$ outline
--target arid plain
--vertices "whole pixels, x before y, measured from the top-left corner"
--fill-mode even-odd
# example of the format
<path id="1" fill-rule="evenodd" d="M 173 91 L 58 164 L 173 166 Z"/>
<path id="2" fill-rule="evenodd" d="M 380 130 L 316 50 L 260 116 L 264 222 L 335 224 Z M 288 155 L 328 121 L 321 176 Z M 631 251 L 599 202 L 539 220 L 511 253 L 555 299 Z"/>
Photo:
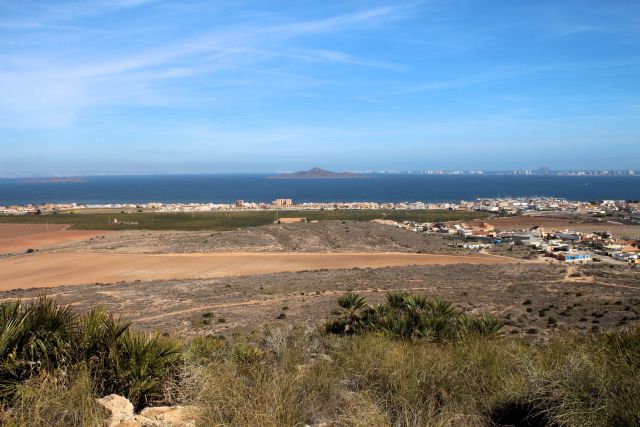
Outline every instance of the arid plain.
<path id="1" fill-rule="evenodd" d="M 558 328 L 586 330 L 640 323 L 640 274 L 626 265 L 599 265 L 568 267 L 539 257 L 532 251 L 521 247 L 505 256 L 455 247 L 450 239 L 364 221 L 323 221 L 315 223 L 260 226 L 229 231 L 70 231 L 63 226 L 0 225 L 0 298 L 31 298 L 44 293 L 83 311 L 100 303 L 116 314 L 132 320 L 138 329 L 214 335 L 256 331 L 267 325 L 290 323 L 313 325 L 329 317 L 337 296 L 348 291 L 358 292 L 372 302 L 381 300 L 387 292 L 402 290 L 442 297 L 471 312 L 491 312 L 504 320 L 506 332 L 514 336 L 541 337 Z"/>

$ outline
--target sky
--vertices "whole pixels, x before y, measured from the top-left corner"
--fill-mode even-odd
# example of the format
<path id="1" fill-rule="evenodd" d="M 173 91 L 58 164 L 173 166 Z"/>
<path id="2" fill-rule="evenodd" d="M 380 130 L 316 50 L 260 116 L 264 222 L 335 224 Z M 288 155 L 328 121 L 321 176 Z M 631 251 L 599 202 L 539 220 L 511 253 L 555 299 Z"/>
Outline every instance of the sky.
<path id="1" fill-rule="evenodd" d="M 640 1 L 556 0 L 294 1 L 184 1 L 158 0 L 28 1 L 0 0 L 0 176 L 124 173 L 205 173 L 294 171 L 318 166 L 334 170 L 511 169 L 547 166 L 553 169 L 638 169 L 640 164 Z"/>

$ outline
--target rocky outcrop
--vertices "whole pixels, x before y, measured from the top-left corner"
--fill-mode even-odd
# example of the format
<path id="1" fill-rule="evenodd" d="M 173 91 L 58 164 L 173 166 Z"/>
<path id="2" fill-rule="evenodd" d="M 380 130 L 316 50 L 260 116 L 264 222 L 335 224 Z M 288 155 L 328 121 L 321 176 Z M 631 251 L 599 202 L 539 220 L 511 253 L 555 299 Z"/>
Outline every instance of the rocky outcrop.
<path id="1" fill-rule="evenodd" d="M 114 394 L 112 394 L 96 400 L 97 403 L 104 408 L 108 416 L 107 427 L 115 427 L 125 422 L 132 420 L 134 416 L 134 408 L 131 402 L 124 397 Z"/>
<path id="2" fill-rule="evenodd" d="M 176 406 L 148 407 L 143 409 L 139 414 L 135 414 L 133 406 L 126 398 L 113 394 L 96 400 L 97 403 L 104 408 L 108 418 L 104 424 L 108 427 L 194 427 L 197 420 L 197 408 L 190 406 Z"/>

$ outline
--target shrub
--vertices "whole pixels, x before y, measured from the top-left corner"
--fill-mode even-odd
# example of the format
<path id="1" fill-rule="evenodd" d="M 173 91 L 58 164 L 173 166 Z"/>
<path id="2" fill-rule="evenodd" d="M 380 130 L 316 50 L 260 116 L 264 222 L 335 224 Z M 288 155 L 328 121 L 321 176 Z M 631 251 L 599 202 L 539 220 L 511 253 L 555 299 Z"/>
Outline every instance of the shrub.
<path id="1" fill-rule="evenodd" d="M 388 293 L 385 303 L 374 307 L 367 305 L 363 297 L 350 293 L 338 299 L 338 303 L 342 308 L 333 313 L 339 317 L 327 323 L 325 328 L 327 332 L 336 334 L 347 335 L 377 331 L 386 333 L 393 337 L 410 340 L 421 339 L 438 342 L 454 341 L 470 335 L 498 335 L 503 325 L 500 321 L 489 315 L 476 316 L 462 313 L 450 303 L 436 298 L 430 299 L 420 295 L 414 295 L 403 293 Z"/>
<path id="2" fill-rule="evenodd" d="M 474 334 L 484 336 L 496 336 L 500 334 L 503 326 L 502 322 L 494 317 L 486 314 L 478 316 L 473 316 L 464 314 L 460 316 L 461 330 L 461 334 Z"/>
<path id="3" fill-rule="evenodd" d="M 19 300 L 0 303 L 0 398 L 6 398 L 11 397 L 17 385 L 44 370 L 51 370 L 71 361 L 74 349 L 73 343 L 76 339 L 78 320 L 68 307 L 58 306 L 43 296 L 31 303 L 23 304 Z"/>
<path id="4" fill-rule="evenodd" d="M 372 309 L 366 304 L 366 300 L 362 297 L 349 291 L 348 293 L 339 297 L 337 301 L 340 308 L 332 313 L 338 317 L 333 321 L 327 323 L 325 327 L 328 332 L 339 334 L 344 334 L 348 335 L 361 332 L 365 328 Z"/>
<path id="5" fill-rule="evenodd" d="M 232 355 L 234 360 L 238 363 L 244 365 L 249 365 L 253 364 L 257 362 L 262 358 L 263 354 L 261 350 L 256 346 L 252 344 L 243 342 L 238 342 L 233 348 Z"/>
<path id="6" fill-rule="evenodd" d="M 162 397 L 163 384 L 171 375 L 180 354 L 180 348 L 172 342 L 156 335 L 152 337 L 142 334 L 133 333 L 126 331 L 123 335 L 115 352 L 111 354 L 109 369 L 97 372 L 102 376 L 103 385 L 103 394 L 117 393 L 126 396 L 133 404 L 135 408 L 139 409 Z"/>
<path id="7" fill-rule="evenodd" d="M 492 317 L 463 314 L 444 301 L 404 294 L 401 298 L 390 296 L 384 304 L 372 307 L 352 296 L 341 310 L 359 306 L 355 313 L 364 327 L 356 333 L 336 335 L 287 326 L 266 331 L 263 337 L 226 338 L 198 337 L 180 346 L 163 338 L 131 333 L 127 322 L 115 320 L 100 308 L 81 316 L 67 316 L 54 305 L 40 304 L 40 318 L 49 318 L 37 328 L 12 331 L 10 327 L 32 303 L 24 305 L 14 302 L 0 304 L 0 318 L 5 354 L 31 354 L 25 346 L 20 352 L 16 332 L 49 345 L 35 353 L 50 365 L 44 368 L 35 363 L 30 375 L 13 384 L 10 395 L 0 403 L 0 426 L 33 426 L 102 425 L 104 415 L 92 397 L 118 389 L 137 402 L 138 407 L 159 396 L 162 383 L 170 379 L 175 365 L 181 369 L 175 392 L 180 401 L 198 406 L 201 425 L 395 425 L 484 426 L 488 425 L 629 426 L 640 425 L 640 327 L 607 333 L 576 335 L 558 332 L 532 343 L 499 337 L 500 322 Z M 435 319 L 446 319 L 449 330 L 440 342 L 420 329 Z M 381 328 L 380 319 L 395 319 L 409 329 L 400 331 L 412 339 L 404 339 Z M 71 346 L 56 339 L 66 329 L 55 327 L 53 319 L 71 319 Z M 10 357 L 1 360 L 3 365 L 12 361 Z"/>
<path id="8" fill-rule="evenodd" d="M 168 340 L 130 332 L 128 323 L 114 318 L 101 308 L 94 309 L 82 316 L 74 314 L 69 307 L 58 305 L 51 299 L 42 296 L 32 302 L 11 301 L 0 303 L 0 399 L 6 401 L 11 399 L 20 385 L 30 379 L 40 375 L 49 375 L 54 372 L 66 372 L 79 362 L 86 366 L 92 379 L 95 392 L 101 395 L 115 393 L 127 396 L 138 409 L 152 400 L 160 397 L 163 385 L 173 372 L 178 360 L 180 348 Z"/>

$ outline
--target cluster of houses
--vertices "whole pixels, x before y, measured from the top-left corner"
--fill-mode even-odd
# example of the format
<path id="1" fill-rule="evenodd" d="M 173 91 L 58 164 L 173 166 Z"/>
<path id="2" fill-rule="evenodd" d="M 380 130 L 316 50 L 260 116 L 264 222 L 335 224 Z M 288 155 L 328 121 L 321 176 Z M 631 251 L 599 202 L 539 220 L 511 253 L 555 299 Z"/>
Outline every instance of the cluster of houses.
<path id="1" fill-rule="evenodd" d="M 75 203 L 67 203 L 63 204 L 42 204 L 38 205 L 36 204 L 22 205 L 0 206 L 0 215 L 32 215 L 42 213 L 76 209 L 79 205 Z"/>
<path id="2" fill-rule="evenodd" d="M 403 210 L 456 210 L 463 209 L 457 203 L 439 202 L 435 203 L 411 202 L 380 203 L 376 202 L 313 202 L 297 203 L 289 198 L 279 198 L 270 203 L 264 202 L 253 202 L 238 200 L 232 203 L 170 203 L 154 202 L 134 204 L 80 204 L 74 203 L 66 204 L 39 204 L 4 206 L 0 206 L 0 214 L 13 215 L 24 215 L 44 213 L 52 213 L 71 210 L 94 209 L 137 209 L 152 210 L 158 212 L 200 212 L 223 211 L 247 211 L 262 210 L 295 211 L 346 210 L 398 209 Z"/>
<path id="3" fill-rule="evenodd" d="M 427 234 L 435 234 L 455 236 L 459 237 L 462 241 L 458 246 L 470 249 L 485 249 L 496 245 L 511 244 L 528 246 L 536 249 L 546 256 L 570 263 L 591 261 L 594 254 L 609 257 L 615 260 L 631 263 L 640 263 L 640 240 L 629 240 L 615 239 L 609 232 L 578 232 L 567 230 L 546 229 L 537 225 L 529 229 L 517 231 L 501 231 L 491 224 L 486 222 L 470 225 L 463 223 L 418 223 L 410 221 L 398 222 L 387 220 L 373 220 L 376 222 Z"/>
<path id="4" fill-rule="evenodd" d="M 528 198 L 481 198 L 471 201 L 445 202 L 405 202 L 383 203 L 367 201 L 357 202 L 315 202 L 297 203 L 289 198 L 276 199 L 270 203 L 239 200 L 232 203 L 171 203 L 153 202 L 137 204 L 78 204 L 74 203 L 13 206 L 0 206 L 0 214 L 25 214 L 46 213 L 69 210 L 104 208 L 154 210 L 160 212 L 194 212 L 252 210 L 289 210 L 293 211 L 310 210 L 356 210 L 379 209 L 436 210 L 465 210 L 482 211 L 504 215 L 535 215 L 542 212 L 547 213 L 582 215 L 594 217 L 603 217 L 614 216 L 633 223 L 640 223 L 640 201 L 609 200 L 591 201 L 571 201 L 559 198 L 543 197 L 530 197 Z"/>
<path id="5" fill-rule="evenodd" d="M 601 216 L 614 215 L 633 222 L 640 222 L 640 201 L 616 200 L 581 201 L 572 201 L 561 198 L 543 197 L 534 197 L 532 198 L 482 198 L 472 201 L 462 201 L 457 204 L 460 209 L 474 210 L 513 215 L 540 212 L 556 212 L 590 216 Z"/>

